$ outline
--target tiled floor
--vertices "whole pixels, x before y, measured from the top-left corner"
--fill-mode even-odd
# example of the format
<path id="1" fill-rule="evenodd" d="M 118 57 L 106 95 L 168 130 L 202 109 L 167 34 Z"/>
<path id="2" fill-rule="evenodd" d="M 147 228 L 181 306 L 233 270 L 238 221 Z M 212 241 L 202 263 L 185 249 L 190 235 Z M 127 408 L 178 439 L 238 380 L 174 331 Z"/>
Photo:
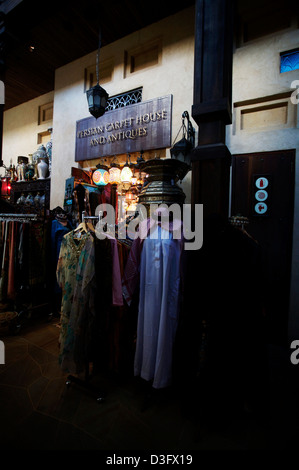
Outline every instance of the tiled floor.
<path id="1" fill-rule="evenodd" d="M 5 365 L 0 365 L 0 448 L 8 450 L 36 449 L 49 450 L 143 450 L 194 451 L 198 450 L 283 449 L 296 448 L 299 436 L 298 415 L 299 390 L 297 377 L 299 370 L 288 366 L 289 360 L 279 351 L 272 351 L 271 395 L 269 399 L 270 415 L 265 421 L 255 417 L 236 417 L 220 427 L 207 423 L 200 423 L 185 414 L 179 397 L 175 390 L 159 395 L 145 408 L 145 391 L 142 383 L 134 377 L 120 378 L 103 377 L 95 379 L 94 383 L 105 390 L 107 396 L 103 402 L 99 402 L 85 391 L 74 385 L 67 387 L 66 377 L 61 371 L 58 364 L 58 332 L 57 321 L 49 322 L 42 320 L 24 327 L 17 335 L 2 335 L 5 346 L 6 357 Z"/>

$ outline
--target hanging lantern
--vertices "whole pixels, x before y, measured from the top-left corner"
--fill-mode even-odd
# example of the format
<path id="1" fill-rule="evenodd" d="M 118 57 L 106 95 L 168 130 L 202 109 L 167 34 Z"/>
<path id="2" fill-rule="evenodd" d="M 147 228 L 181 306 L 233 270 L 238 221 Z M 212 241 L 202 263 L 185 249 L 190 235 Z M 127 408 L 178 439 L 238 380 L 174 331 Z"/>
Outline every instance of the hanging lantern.
<path id="1" fill-rule="evenodd" d="M 116 166 L 112 166 L 109 170 L 109 182 L 112 184 L 119 184 L 121 181 L 121 169 Z"/>
<path id="2" fill-rule="evenodd" d="M 136 212 L 137 208 L 137 205 L 135 201 L 131 202 L 126 208 L 126 212 L 128 213 L 129 212 L 134 212 L 132 213 Z M 134 237 L 134 234 L 133 235 Z"/>
<path id="3" fill-rule="evenodd" d="M 123 183 L 125 185 L 131 184 L 131 179 L 133 175 L 132 166 L 134 169 L 134 165 L 131 164 L 130 158 L 130 154 L 127 154 L 127 159 L 125 164 L 121 172 L 121 183 Z M 130 165 L 129 166 L 128 160 L 130 161 Z M 128 189 L 127 187 L 126 189 Z"/>
<path id="4" fill-rule="evenodd" d="M 183 129 L 183 136 L 181 140 L 174 144 L 170 150 L 171 158 L 179 160 L 183 162 L 190 164 L 190 153 L 194 147 L 195 131 L 190 121 L 188 112 L 184 111 L 182 115 L 182 124 L 181 129 Z M 185 120 L 187 118 L 187 125 L 186 127 Z"/>
<path id="5" fill-rule="evenodd" d="M 130 188 L 126 193 L 125 199 L 127 200 L 125 201 L 129 203 L 135 200 L 136 198 L 136 192 L 135 188 Z"/>
<path id="6" fill-rule="evenodd" d="M 132 186 L 136 186 L 137 182 L 137 174 L 135 169 L 135 165 L 132 165 L 131 164 L 131 169 L 132 167 L 133 166 L 133 170 L 132 174 L 131 181 Z"/>
<path id="7" fill-rule="evenodd" d="M 86 91 L 87 98 L 90 115 L 91 113 L 96 119 L 104 114 L 106 109 L 107 103 L 109 97 L 106 91 L 98 84 L 95 85 L 95 86 Z"/>
<path id="8" fill-rule="evenodd" d="M 104 186 L 109 183 L 109 172 L 106 170 L 102 168 L 95 170 L 92 177 L 93 182 L 98 186 Z"/>
<path id="9" fill-rule="evenodd" d="M 101 29 L 99 35 L 99 42 L 97 54 L 96 66 L 96 70 L 97 84 L 86 91 L 88 106 L 90 114 L 94 116 L 96 119 L 104 114 L 106 109 L 107 103 L 109 96 L 107 92 L 99 85 L 99 55 L 101 44 Z"/>
<path id="10" fill-rule="evenodd" d="M 131 168 L 126 164 L 123 168 L 121 172 L 121 182 L 124 183 L 131 183 L 131 179 L 133 175 Z"/>

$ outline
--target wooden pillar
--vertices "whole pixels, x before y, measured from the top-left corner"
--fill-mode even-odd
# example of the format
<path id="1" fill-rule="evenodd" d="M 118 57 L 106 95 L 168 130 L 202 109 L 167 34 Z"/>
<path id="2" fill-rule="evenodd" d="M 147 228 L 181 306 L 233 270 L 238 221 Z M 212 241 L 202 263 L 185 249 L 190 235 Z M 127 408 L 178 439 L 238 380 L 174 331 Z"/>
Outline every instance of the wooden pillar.
<path id="1" fill-rule="evenodd" d="M 192 204 L 203 204 L 203 247 L 199 250 L 184 251 L 185 261 L 183 321 L 180 329 L 178 363 L 181 384 L 185 384 L 181 391 L 190 416 L 197 420 L 207 417 L 210 423 L 225 408 L 224 401 L 228 408 L 229 395 L 224 392 L 227 378 L 225 365 L 221 361 L 222 354 L 226 349 L 226 340 L 229 323 L 225 316 L 230 304 L 230 295 L 227 287 L 230 281 L 229 271 L 225 269 L 228 263 L 224 256 L 227 252 L 221 237 L 223 230 L 223 224 L 228 218 L 229 190 L 231 155 L 225 143 L 225 128 L 231 121 L 232 43 L 233 45 L 232 10 L 231 0 L 196 0 L 194 83 L 194 100 L 191 115 L 199 127 L 199 136 L 197 145 L 191 154 L 192 168 Z"/>
<path id="2" fill-rule="evenodd" d="M 194 100 L 192 108 L 192 116 L 199 127 L 199 136 L 197 145 L 192 154 L 192 204 L 202 203 L 204 210 L 204 220 L 215 214 L 226 220 L 228 215 L 229 193 L 229 181 L 231 158 L 230 153 L 225 144 L 225 126 L 231 123 L 232 57 L 233 35 L 233 9 L 231 0 L 196 0 L 194 83 Z"/>

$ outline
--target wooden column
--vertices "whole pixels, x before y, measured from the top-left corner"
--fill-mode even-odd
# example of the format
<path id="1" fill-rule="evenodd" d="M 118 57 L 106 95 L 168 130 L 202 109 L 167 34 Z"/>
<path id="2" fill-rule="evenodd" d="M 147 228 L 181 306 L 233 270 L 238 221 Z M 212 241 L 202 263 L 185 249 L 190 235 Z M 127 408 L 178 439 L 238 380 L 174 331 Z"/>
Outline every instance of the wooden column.
<path id="1" fill-rule="evenodd" d="M 229 179 L 231 158 L 230 153 L 225 144 L 225 126 L 231 123 L 232 56 L 233 34 L 233 9 L 231 0 L 196 0 L 194 83 L 194 101 L 192 109 L 192 116 L 199 127 L 199 136 L 197 145 L 192 154 L 192 204 L 202 203 L 204 207 L 204 220 L 215 214 L 225 219 L 228 215 L 229 191 Z"/>

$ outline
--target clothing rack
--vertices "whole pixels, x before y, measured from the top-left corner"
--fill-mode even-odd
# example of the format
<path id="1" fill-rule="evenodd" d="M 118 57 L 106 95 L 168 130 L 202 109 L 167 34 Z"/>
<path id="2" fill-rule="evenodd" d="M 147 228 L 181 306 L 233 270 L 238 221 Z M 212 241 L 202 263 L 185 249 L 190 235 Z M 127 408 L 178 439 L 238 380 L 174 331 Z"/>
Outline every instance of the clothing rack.
<path id="1" fill-rule="evenodd" d="M 103 215 L 103 213 L 104 212 L 100 211 L 98 216 L 90 216 L 86 215 L 86 211 L 83 211 L 82 214 L 82 222 L 83 224 L 85 220 L 89 220 L 96 221 L 100 223 L 101 223 L 101 219 Z M 106 226 L 106 228 L 105 232 L 109 233 L 110 229 L 112 228 L 111 225 L 104 223 L 101 228 L 104 229 L 104 226 Z"/>
<path id="2" fill-rule="evenodd" d="M 86 211 L 83 211 L 82 214 L 82 222 L 84 222 L 84 220 L 93 220 L 100 221 L 100 220 L 102 213 L 101 211 L 98 216 L 90 216 L 86 215 Z"/>
<path id="3" fill-rule="evenodd" d="M 38 214 L 28 214 L 8 213 L 1 213 L 0 216 L 0 221 L 4 221 L 11 222 L 9 221 L 23 222 L 27 222 L 34 221 L 38 220 L 37 215 Z"/>
<path id="4" fill-rule="evenodd" d="M 37 214 L 27 213 L 0 213 L 0 221 L 7 222 L 13 222 L 28 223 L 32 221 L 36 221 L 40 220 Z M 21 326 L 21 321 L 19 320 L 25 316 L 30 317 L 30 313 L 36 310 L 42 309 L 48 307 L 48 303 L 41 303 L 37 305 L 33 305 L 33 301 L 31 299 L 31 305 L 24 307 L 20 305 L 18 309 L 15 300 L 14 303 L 14 308 L 18 311 L 17 316 L 18 321 L 15 330 L 16 334 L 20 330 Z M 7 228 L 8 224 L 6 224 L 5 233 L 4 247 L 4 251 L 6 250 L 7 236 Z M 3 271 L 4 263 L 4 259 L 3 257 L 2 269 Z M 49 319 L 51 319 L 51 314 L 49 314 Z"/>

